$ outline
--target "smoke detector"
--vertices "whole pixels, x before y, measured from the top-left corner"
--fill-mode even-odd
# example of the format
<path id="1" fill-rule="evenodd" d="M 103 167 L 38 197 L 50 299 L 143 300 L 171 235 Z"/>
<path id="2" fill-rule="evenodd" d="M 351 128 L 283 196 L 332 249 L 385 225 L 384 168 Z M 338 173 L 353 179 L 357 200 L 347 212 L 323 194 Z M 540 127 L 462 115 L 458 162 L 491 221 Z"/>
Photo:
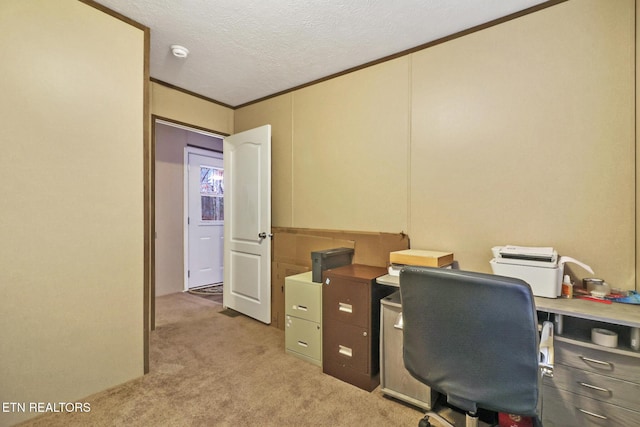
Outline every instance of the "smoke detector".
<path id="1" fill-rule="evenodd" d="M 171 45 L 171 51 L 174 56 L 178 58 L 185 58 L 189 55 L 189 50 L 185 47 L 178 45 Z"/>

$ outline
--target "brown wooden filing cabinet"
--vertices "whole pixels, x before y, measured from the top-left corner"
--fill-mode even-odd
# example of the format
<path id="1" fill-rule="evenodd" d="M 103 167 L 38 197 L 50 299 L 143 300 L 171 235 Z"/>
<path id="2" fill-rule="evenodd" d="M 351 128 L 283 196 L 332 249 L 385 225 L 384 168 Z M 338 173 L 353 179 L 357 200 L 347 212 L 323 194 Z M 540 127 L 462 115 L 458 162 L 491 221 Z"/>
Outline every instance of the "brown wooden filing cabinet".
<path id="1" fill-rule="evenodd" d="M 394 291 L 394 287 L 377 284 L 375 279 L 387 273 L 384 268 L 354 264 L 341 267 L 323 272 L 322 293 L 322 358 L 323 372 L 370 392 L 379 385 L 379 341 L 380 319 L 380 300 Z"/>

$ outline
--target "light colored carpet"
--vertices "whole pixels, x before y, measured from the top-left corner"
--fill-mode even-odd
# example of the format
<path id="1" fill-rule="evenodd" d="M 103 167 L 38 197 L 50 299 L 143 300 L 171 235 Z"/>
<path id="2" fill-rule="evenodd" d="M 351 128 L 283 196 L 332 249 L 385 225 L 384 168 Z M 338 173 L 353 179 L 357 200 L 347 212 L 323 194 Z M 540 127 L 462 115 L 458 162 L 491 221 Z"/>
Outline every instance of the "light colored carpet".
<path id="1" fill-rule="evenodd" d="M 156 330 L 150 336 L 150 373 L 140 378 L 81 400 L 91 403 L 90 413 L 49 414 L 23 424 L 27 426 L 287 426 L 416 426 L 422 415 L 421 411 L 385 397 L 376 389 L 371 394 L 323 373 L 320 368 L 285 353 L 283 331 L 244 316 L 232 317 L 220 314 L 222 305 L 184 292 L 157 298 Z"/>

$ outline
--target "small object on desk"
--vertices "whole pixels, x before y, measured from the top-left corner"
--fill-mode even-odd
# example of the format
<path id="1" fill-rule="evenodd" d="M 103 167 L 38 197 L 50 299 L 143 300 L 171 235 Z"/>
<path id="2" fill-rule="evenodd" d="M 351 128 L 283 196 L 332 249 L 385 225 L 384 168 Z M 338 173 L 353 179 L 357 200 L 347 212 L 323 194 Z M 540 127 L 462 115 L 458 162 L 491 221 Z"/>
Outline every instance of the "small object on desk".
<path id="1" fill-rule="evenodd" d="M 399 277 L 401 270 L 407 265 L 401 264 L 390 264 L 388 268 L 388 273 L 390 276 Z M 453 263 L 445 265 L 444 265 L 438 268 L 451 269 L 453 268 Z"/>
<path id="2" fill-rule="evenodd" d="M 636 305 L 640 304 L 640 294 L 633 290 L 629 290 L 626 295 L 622 294 L 618 294 L 607 296 L 607 299 L 616 302 L 630 304 L 636 304 Z"/>
<path id="3" fill-rule="evenodd" d="M 613 300 L 626 297 L 628 295 L 628 291 L 616 290 L 614 291 L 613 291 L 608 295 L 606 297 Z"/>
<path id="4" fill-rule="evenodd" d="M 399 277 L 401 269 L 405 266 L 404 265 L 396 264 L 390 264 L 388 268 L 388 274 L 392 276 Z"/>
<path id="5" fill-rule="evenodd" d="M 450 252 L 445 252 L 428 250 L 410 249 L 397 251 L 390 252 L 390 263 L 392 264 L 409 265 L 431 267 L 441 267 L 452 264 L 454 260 L 454 255 Z"/>
<path id="6" fill-rule="evenodd" d="M 604 281 L 603 279 L 595 278 L 584 278 L 582 279 L 583 285 L 583 287 L 589 291 L 590 291 L 597 287 L 602 286 L 604 285 Z"/>
<path id="7" fill-rule="evenodd" d="M 562 296 L 563 271 L 566 263 L 574 263 L 593 274 L 591 267 L 571 257 L 565 256 L 558 256 L 557 251 L 550 247 L 525 247 L 509 245 L 492 247 L 494 258 L 489 261 L 493 274 L 522 279 L 530 285 L 534 295 L 542 297 L 555 298 Z"/>
<path id="8" fill-rule="evenodd" d="M 573 283 L 571 283 L 570 277 L 567 273 L 564 277 L 562 285 L 562 290 L 561 294 L 563 298 L 567 298 L 569 299 L 573 298 Z"/>
<path id="9" fill-rule="evenodd" d="M 579 286 L 575 286 L 575 284 L 573 290 L 574 298 L 577 298 L 581 296 L 590 296 L 590 292 L 588 291 L 584 288 Z"/>
<path id="10" fill-rule="evenodd" d="M 590 293 L 594 291 L 607 295 L 611 292 L 611 288 L 609 284 L 602 279 L 590 278 L 583 279 L 584 288 Z"/>
<path id="11" fill-rule="evenodd" d="M 592 301 L 607 304 L 612 304 L 612 301 L 606 299 L 593 297 L 594 296 L 579 296 L 578 298 L 580 299 Z"/>

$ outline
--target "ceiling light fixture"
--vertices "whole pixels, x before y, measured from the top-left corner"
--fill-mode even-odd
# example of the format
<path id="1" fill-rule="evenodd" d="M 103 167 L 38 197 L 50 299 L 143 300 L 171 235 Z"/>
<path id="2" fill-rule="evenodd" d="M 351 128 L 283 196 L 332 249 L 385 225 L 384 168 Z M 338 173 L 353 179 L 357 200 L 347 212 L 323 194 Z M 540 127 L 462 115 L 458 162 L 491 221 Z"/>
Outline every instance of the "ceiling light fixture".
<path id="1" fill-rule="evenodd" d="M 174 56 L 178 58 L 185 58 L 189 55 L 189 50 L 186 48 L 182 46 L 178 45 L 171 45 L 171 51 Z"/>

